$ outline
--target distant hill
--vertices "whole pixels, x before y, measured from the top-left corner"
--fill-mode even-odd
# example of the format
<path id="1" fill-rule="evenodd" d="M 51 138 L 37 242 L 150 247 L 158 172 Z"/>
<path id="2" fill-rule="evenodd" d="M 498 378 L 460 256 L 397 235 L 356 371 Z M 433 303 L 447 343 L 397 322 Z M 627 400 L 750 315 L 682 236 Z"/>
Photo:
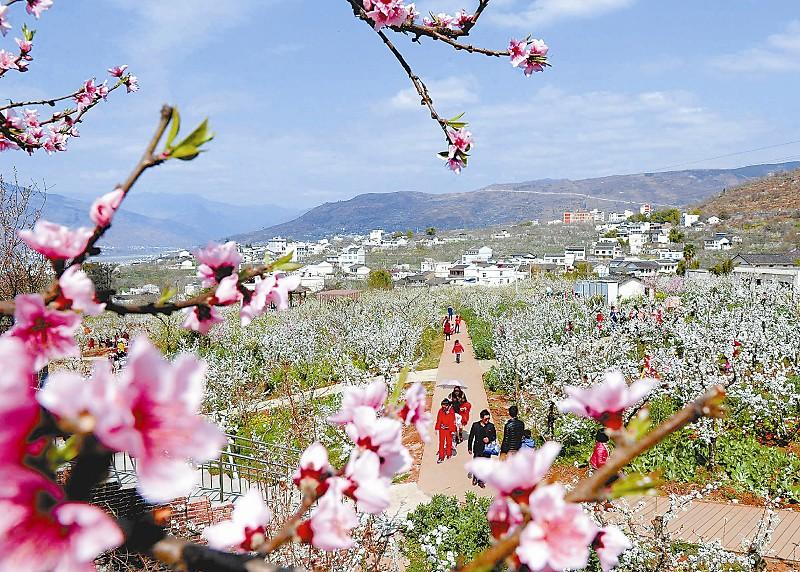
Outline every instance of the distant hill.
<path id="1" fill-rule="evenodd" d="M 119 249 L 134 249 L 158 247 L 191 247 L 221 238 L 243 228 L 253 228 L 268 220 L 272 224 L 283 222 L 296 216 L 303 211 L 268 205 L 239 206 L 211 200 L 192 194 L 162 194 L 133 192 L 127 197 L 108 232 L 99 244 Z M 92 198 L 76 198 L 48 192 L 42 217 L 46 219 L 70 226 L 86 226 L 90 224 L 88 213 Z"/>
<path id="2" fill-rule="evenodd" d="M 726 189 L 718 195 L 699 204 L 701 211 L 709 215 L 721 215 L 733 222 L 759 220 L 775 220 L 791 218 L 800 218 L 800 169 L 784 173 L 778 173 L 738 186 Z"/>
<path id="3" fill-rule="evenodd" d="M 681 206 L 696 203 L 720 191 L 772 173 L 800 168 L 800 162 L 771 165 L 756 165 L 733 169 L 708 169 L 622 175 L 580 180 L 551 179 L 493 185 L 480 190 L 463 193 L 434 194 L 410 191 L 362 194 L 348 200 L 320 205 L 292 221 L 265 227 L 258 231 L 232 236 L 240 242 L 263 242 L 276 235 L 298 238 L 314 238 L 337 233 L 362 233 L 373 228 L 420 230 L 432 226 L 440 229 L 477 228 L 497 224 L 506 224 L 532 219 L 547 220 L 560 217 L 564 210 L 588 209 L 619 210 L 650 202 L 654 207 Z"/>

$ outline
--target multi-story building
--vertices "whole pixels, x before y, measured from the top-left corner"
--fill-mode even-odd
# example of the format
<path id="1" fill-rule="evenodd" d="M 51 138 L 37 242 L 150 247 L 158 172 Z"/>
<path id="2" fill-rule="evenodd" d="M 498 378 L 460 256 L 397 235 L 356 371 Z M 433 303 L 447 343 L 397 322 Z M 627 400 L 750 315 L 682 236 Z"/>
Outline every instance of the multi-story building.
<path id="1" fill-rule="evenodd" d="M 578 211 L 573 212 L 564 212 L 562 217 L 562 221 L 564 224 L 583 223 L 587 223 L 595 221 L 592 213 L 588 212 Z"/>
<path id="2" fill-rule="evenodd" d="M 361 266 L 365 265 L 366 259 L 365 250 L 362 246 L 352 245 L 342 250 L 337 259 L 338 265 L 344 268 L 356 265 Z"/>
<path id="3" fill-rule="evenodd" d="M 486 246 L 474 247 L 467 250 L 462 256 L 462 264 L 470 264 L 478 262 L 487 262 L 492 258 L 493 251 L 490 247 Z"/>
<path id="4" fill-rule="evenodd" d="M 731 240 L 728 237 L 726 233 L 715 233 L 713 238 L 704 240 L 704 250 L 730 250 L 732 246 Z"/>
<path id="5" fill-rule="evenodd" d="M 609 260 L 622 256 L 622 249 L 618 240 L 612 238 L 610 239 L 601 239 L 594 243 L 593 248 L 593 256 L 598 259 Z"/>

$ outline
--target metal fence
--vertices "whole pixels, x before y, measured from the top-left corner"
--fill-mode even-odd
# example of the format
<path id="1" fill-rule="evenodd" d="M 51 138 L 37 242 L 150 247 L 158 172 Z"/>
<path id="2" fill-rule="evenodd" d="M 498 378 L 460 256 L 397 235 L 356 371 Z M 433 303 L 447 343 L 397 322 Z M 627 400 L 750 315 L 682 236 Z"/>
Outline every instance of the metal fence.
<path id="1" fill-rule="evenodd" d="M 302 451 L 295 448 L 272 444 L 227 434 L 228 444 L 218 459 L 198 466 L 199 482 L 190 496 L 207 496 L 213 502 L 221 502 L 234 500 L 252 488 L 258 488 L 266 502 L 274 500 L 276 495 L 292 495 L 290 481 Z M 134 487 L 136 482 L 136 460 L 123 453 L 116 453 L 113 458 L 109 477 L 123 488 Z"/>

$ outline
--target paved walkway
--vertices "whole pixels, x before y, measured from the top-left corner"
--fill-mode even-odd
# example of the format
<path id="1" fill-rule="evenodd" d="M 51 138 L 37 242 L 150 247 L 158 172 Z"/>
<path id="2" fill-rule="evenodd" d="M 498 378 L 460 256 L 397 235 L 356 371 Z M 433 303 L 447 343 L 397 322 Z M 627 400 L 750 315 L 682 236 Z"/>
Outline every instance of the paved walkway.
<path id="1" fill-rule="evenodd" d="M 669 523 L 668 530 L 677 538 L 689 542 L 718 540 L 726 549 L 736 552 L 742 552 L 746 547 L 742 546 L 742 540 L 751 541 L 756 534 L 764 514 L 764 509 L 757 507 L 699 501 L 694 501 L 686 511 L 680 513 Z M 767 549 L 766 557 L 800 562 L 800 512 L 779 509 L 778 514 L 780 521 L 776 526 Z M 655 516 L 664 514 L 669 506 L 669 500 L 664 497 L 651 497 L 646 500 L 644 505 L 638 512 L 638 522 L 649 524 Z"/>
<path id="2" fill-rule="evenodd" d="M 419 488 L 428 495 L 440 494 L 453 495 L 463 498 L 468 490 L 482 496 L 493 496 L 492 491 L 487 488 L 483 489 L 473 485 L 464 468 L 465 463 L 472 458 L 467 454 L 466 431 L 464 441 L 457 448 L 457 456 L 440 464 L 436 463 L 438 452 L 438 437 L 431 423 L 431 440 L 426 444 L 423 454 L 418 483 Z M 471 417 L 467 426 L 467 433 L 472 422 L 478 419 L 479 413 L 482 409 L 488 409 L 488 400 L 482 378 L 483 371 L 479 363 L 475 360 L 471 340 L 467 332 L 466 324 L 462 323 L 462 332 L 452 336 L 451 341 L 445 343 L 436 378 L 437 384 L 446 380 L 457 379 L 466 385 L 465 394 L 472 405 Z M 449 394 L 452 388 L 435 387 L 432 404 L 434 422 L 441 400 Z M 461 363 L 456 365 L 452 350 L 455 339 L 460 340 L 465 349 Z"/>

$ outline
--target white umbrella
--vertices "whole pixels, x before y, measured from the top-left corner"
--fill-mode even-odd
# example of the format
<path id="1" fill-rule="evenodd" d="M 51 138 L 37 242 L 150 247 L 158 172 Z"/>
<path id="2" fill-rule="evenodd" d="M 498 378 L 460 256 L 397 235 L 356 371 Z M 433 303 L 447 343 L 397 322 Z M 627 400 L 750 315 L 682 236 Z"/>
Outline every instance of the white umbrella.
<path id="1" fill-rule="evenodd" d="M 468 386 L 462 382 L 458 380 L 446 380 L 437 384 L 437 387 L 448 388 L 453 388 L 458 387 L 465 388 Z"/>

